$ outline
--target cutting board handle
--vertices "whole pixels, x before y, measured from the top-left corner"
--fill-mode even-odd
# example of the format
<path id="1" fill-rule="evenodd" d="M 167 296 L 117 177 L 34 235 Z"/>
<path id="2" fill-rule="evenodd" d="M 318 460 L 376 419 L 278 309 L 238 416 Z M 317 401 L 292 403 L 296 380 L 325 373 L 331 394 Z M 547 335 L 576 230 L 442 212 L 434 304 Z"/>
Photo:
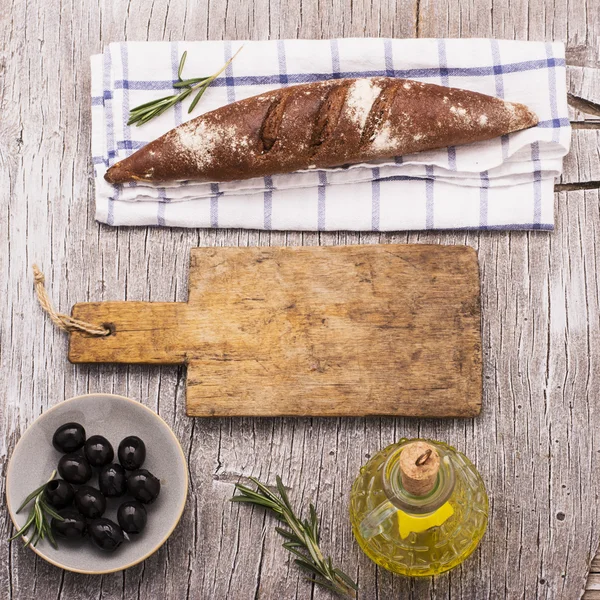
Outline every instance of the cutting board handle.
<path id="1" fill-rule="evenodd" d="M 73 306 L 72 317 L 110 329 L 110 335 L 102 337 L 94 337 L 82 332 L 74 332 L 70 333 L 69 360 L 73 363 L 123 363 L 146 364 L 182 364 L 186 362 L 186 352 L 182 345 L 182 332 L 185 323 L 186 303 L 128 302 L 79 303 Z"/>

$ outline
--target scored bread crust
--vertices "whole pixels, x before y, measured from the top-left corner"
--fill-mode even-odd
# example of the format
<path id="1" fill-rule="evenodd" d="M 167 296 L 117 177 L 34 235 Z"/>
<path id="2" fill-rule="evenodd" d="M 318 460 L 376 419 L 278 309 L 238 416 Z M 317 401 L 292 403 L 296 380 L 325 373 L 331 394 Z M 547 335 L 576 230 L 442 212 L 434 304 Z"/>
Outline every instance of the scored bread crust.
<path id="1" fill-rule="evenodd" d="M 244 179 L 315 168 L 324 168 L 388 158 L 438 148 L 485 140 L 537 125 L 537 116 L 526 106 L 475 92 L 389 77 L 330 80 L 281 88 L 229 104 L 182 124 L 108 169 L 104 179 L 115 184 L 131 181 L 168 182 L 187 180 L 214 182 Z"/>

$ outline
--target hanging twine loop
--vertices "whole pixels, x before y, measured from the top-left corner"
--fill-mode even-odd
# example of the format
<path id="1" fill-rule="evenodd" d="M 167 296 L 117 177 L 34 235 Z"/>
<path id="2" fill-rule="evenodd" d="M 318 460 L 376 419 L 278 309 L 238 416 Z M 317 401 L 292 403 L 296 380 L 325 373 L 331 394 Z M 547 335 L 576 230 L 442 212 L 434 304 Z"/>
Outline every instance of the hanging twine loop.
<path id="1" fill-rule="evenodd" d="M 92 336 L 105 336 L 110 335 L 111 331 L 109 329 L 75 319 L 67 315 L 59 313 L 55 310 L 48 296 L 45 286 L 45 277 L 36 264 L 33 265 L 34 281 L 34 285 L 38 300 L 42 308 L 49 316 L 52 321 L 61 329 L 68 332 L 78 331 L 87 333 Z"/>

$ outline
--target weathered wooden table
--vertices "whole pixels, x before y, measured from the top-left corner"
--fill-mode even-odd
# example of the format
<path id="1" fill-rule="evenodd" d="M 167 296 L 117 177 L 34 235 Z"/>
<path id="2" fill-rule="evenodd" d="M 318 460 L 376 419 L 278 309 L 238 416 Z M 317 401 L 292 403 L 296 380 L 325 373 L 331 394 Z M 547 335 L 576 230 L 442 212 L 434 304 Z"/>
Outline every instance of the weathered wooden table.
<path id="1" fill-rule="evenodd" d="M 133 0 L 125 1 L 4 0 L 0 12 L 0 269 L 1 303 L 0 450 L 4 467 L 18 437 L 35 417 L 64 398 L 92 391 L 114 392 L 137 398 L 171 423 L 188 456 L 192 488 L 183 520 L 166 546 L 144 563 L 123 573 L 93 578 L 59 571 L 16 543 L 0 543 L 0 595 L 5 598 L 287 599 L 328 597 L 308 584 L 291 563 L 264 512 L 228 503 L 235 482 L 252 474 L 270 483 L 281 473 L 296 503 L 316 501 L 323 521 L 322 544 L 359 583 L 363 599 L 422 598 L 579 598 L 599 539 L 600 393 L 600 183 L 599 118 L 574 114 L 573 148 L 556 196 L 556 232 L 514 233 L 316 234 L 106 227 L 94 222 L 91 190 L 89 56 L 115 40 L 387 36 L 494 36 L 499 38 L 566 40 L 572 94 L 599 102 L 600 0 L 295 0 L 212 0 Z M 52 326 L 37 305 L 32 288 L 31 263 L 37 260 L 45 271 L 51 295 L 64 311 L 79 300 L 186 300 L 189 249 L 195 246 L 387 243 L 408 242 L 466 243 L 478 249 L 482 277 L 485 406 L 480 418 L 463 420 L 357 419 L 190 419 L 184 415 L 183 367 L 72 366 L 66 360 L 67 338 Z M 460 569 L 433 580 L 407 581 L 377 568 L 357 550 L 347 518 L 347 493 L 360 465 L 376 450 L 404 435 L 445 439 L 473 457 L 487 484 L 491 499 L 490 528 L 478 552 Z M 12 528 L 3 505 L 0 514 L 0 534 L 5 541 Z"/>

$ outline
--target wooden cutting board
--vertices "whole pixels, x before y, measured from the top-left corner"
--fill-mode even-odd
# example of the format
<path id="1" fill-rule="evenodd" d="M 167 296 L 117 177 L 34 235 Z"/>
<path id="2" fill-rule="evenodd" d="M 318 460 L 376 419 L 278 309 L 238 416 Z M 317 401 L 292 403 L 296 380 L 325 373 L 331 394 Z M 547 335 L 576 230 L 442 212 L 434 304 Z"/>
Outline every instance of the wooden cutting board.
<path id="1" fill-rule="evenodd" d="M 441 417 L 478 415 L 482 398 L 482 375 L 479 272 L 475 250 L 469 247 L 430 245 L 367 245 L 363 246 L 320 247 L 196 248 L 191 251 L 188 303 L 128 302 L 81 303 L 73 306 L 72 317 L 97 324 L 107 324 L 113 333 L 99 338 L 76 332 L 70 335 L 69 360 L 75 363 L 99 363 L 187 364 L 187 413 L 191 416 L 230 416 L 321 415 L 325 416 L 394 415 Z"/>

